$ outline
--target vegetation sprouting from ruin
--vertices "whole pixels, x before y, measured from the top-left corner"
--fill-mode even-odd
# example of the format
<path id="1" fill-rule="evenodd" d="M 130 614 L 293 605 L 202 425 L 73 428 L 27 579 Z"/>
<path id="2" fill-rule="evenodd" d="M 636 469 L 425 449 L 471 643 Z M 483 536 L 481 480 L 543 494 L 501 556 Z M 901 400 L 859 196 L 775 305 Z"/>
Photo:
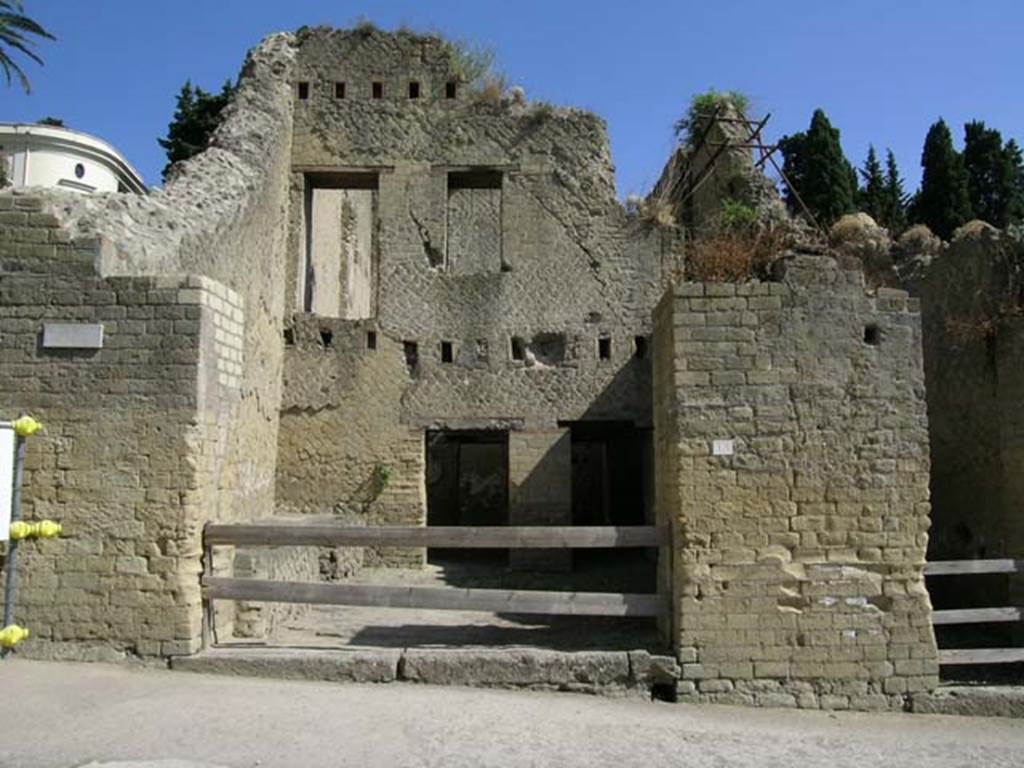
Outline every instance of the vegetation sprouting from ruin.
<path id="1" fill-rule="evenodd" d="M 449 69 L 456 78 L 472 90 L 483 92 L 489 87 L 499 87 L 504 93 L 506 80 L 505 76 L 495 68 L 496 53 L 492 47 L 471 41 L 446 39 L 444 45 L 449 58 Z"/>
<path id="2" fill-rule="evenodd" d="M 725 198 L 716 219 L 697 237 L 686 242 L 681 272 L 677 277 L 688 281 L 707 282 L 741 282 L 753 279 L 769 279 L 772 265 L 789 246 L 792 235 L 788 229 L 762 220 L 756 209 L 740 201 Z"/>
<path id="3" fill-rule="evenodd" d="M 735 90 L 721 91 L 710 89 L 705 92 L 696 95 L 692 98 L 685 114 L 675 122 L 674 129 L 677 139 L 689 146 L 702 134 L 715 114 L 723 109 L 731 108 L 741 116 L 745 116 L 750 105 L 749 97 Z"/>

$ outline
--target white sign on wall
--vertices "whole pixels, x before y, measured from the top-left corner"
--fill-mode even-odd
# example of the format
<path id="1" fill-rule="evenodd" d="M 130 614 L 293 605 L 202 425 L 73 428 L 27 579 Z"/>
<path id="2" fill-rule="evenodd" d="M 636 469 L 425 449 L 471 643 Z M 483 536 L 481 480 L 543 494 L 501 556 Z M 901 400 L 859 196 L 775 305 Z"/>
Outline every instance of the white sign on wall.
<path id="1" fill-rule="evenodd" d="M 730 439 L 714 439 L 712 445 L 712 456 L 730 456 L 734 454 L 734 440 Z"/>
<path id="2" fill-rule="evenodd" d="M 9 535 L 14 478 L 13 479 L 15 450 L 15 433 L 11 424 L 0 424 L 0 541 L 5 541 L 9 539 Z"/>

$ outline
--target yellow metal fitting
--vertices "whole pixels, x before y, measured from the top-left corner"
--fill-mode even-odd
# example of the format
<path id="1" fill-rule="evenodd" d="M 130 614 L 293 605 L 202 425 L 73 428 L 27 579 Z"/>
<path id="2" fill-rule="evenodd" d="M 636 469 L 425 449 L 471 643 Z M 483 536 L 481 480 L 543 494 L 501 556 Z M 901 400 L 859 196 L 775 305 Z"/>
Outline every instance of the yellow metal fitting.
<path id="1" fill-rule="evenodd" d="M 62 524 L 49 520 L 43 520 L 34 523 L 30 523 L 22 521 L 17 521 L 10 524 L 10 539 L 17 540 L 29 538 L 57 538 L 62 532 Z"/>
<path id="2" fill-rule="evenodd" d="M 29 437 L 36 434 L 43 428 L 42 424 L 30 416 L 25 415 L 13 422 L 13 427 L 17 435 L 23 438 Z"/>
<path id="3" fill-rule="evenodd" d="M 29 637 L 30 633 L 29 629 L 13 624 L 5 627 L 0 631 L 0 647 L 7 648 L 11 648 L 19 643 Z"/>

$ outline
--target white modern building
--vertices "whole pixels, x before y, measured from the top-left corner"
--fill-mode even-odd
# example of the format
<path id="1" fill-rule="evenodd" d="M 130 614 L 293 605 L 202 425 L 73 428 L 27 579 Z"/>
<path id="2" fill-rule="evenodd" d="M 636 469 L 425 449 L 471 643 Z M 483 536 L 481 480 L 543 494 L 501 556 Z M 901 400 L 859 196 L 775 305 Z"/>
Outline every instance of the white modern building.
<path id="1" fill-rule="evenodd" d="M 118 192 L 145 193 L 146 188 L 140 175 L 112 145 L 98 138 L 79 131 L 48 125 L 20 123 L 0 123 L 0 159 L 6 172 L 8 182 L 15 187 L 54 187 L 87 193 L 98 192 Z"/>

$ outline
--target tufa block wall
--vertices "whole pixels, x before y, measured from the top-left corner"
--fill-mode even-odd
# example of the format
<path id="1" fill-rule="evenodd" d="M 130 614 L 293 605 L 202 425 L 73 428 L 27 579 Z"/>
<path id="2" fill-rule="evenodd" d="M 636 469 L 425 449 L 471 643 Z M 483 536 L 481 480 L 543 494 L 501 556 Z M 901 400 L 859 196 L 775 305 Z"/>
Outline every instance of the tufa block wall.
<path id="1" fill-rule="evenodd" d="M 50 436 L 32 442 L 28 459 L 34 466 L 25 490 L 26 518 L 51 515 L 65 523 L 66 541 L 41 543 L 37 552 L 46 562 L 25 561 L 25 572 L 37 572 L 40 584 L 27 583 L 18 608 L 37 636 L 54 642 L 26 644 L 25 652 L 73 655 L 173 654 L 194 651 L 199 642 L 200 531 L 204 522 L 272 515 L 280 395 L 281 343 L 292 99 L 288 76 L 294 61 L 293 37 L 277 34 L 252 51 L 243 68 L 237 94 L 209 149 L 176 169 L 165 188 L 144 196 L 99 194 L 88 197 L 49 189 L 31 196 L 0 195 L 0 211 L 6 211 L 0 248 L 2 308 L 20 323 L 3 333 L 5 409 L 32 411 L 47 424 Z M 35 343 L 44 320 L 103 322 L 107 344 L 93 356 L 51 354 Z M 232 554 L 223 551 L 214 566 L 224 569 Z M 230 632 L 230 603 L 219 618 Z"/>
<path id="2" fill-rule="evenodd" d="M 904 292 L 880 289 L 876 296 L 865 293 L 862 274 L 838 270 L 830 258 L 799 256 L 789 258 L 781 283 L 682 284 L 667 293 L 655 312 L 655 396 L 658 520 L 674 529 L 673 577 L 663 568 L 664 588 L 673 595 L 673 638 L 683 665 L 682 697 L 704 701 L 863 709 L 903 707 L 905 694 L 937 685 L 937 655 L 923 576 L 928 524 L 928 451 L 918 313 Z M 712 456 L 715 440 L 732 440 L 732 451 Z"/>
<path id="3" fill-rule="evenodd" d="M 933 526 L 928 555 L 934 560 L 1015 557 L 1024 556 L 1024 528 L 1019 524 L 1021 501 L 1024 497 L 1024 352 L 1024 322 L 1020 317 L 1020 266 L 1024 250 L 1019 238 L 979 223 L 965 225 L 910 288 L 921 300 L 932 464 L 931 483 Z M 1006 574 L 935 580 L 936 601 L 955 595 L 955 607 L 970 605 L 1017 605 L 1024 594 L 1024 580 Z"/>
<path id="4" fill-rule="evenodd" d="M 240 398 L 241 302 L 235 293 L 202 277 L 99 277 L 92 273 L 97 243 L 72 241 L 52 214 L 42 212 L 42 198 L 0 196 L 0 225 L 5 229 L 0 254 L 5 273 L 0 278 L 0 397 L 8 418 L 30 411 L 42 420 L 47 430 L 27 445 L 23 515 L 27 520 L 50 518 L 62 521 L 66 534 L 57 540 L 32 542 L 21 549 L 17 616 L 33 630 L 34 642 L 24 647 L 29 654 L 110 657 L 123 654 L 164 655 L 194 651 L 199 633 L 199 534 L 203 521 L 228 505 L 233 488 L 224 478 L 225 433 L 230 427 Z M 102 350 L 44 349 L 40 333 L 45 322 L 101 323 L 105 330 Z"/>
<path id="5" fill-rule="evenodd" d="M 296 311 L 294 348 L 287 348 L 277 483 L 279 510 L 328 511 L 340 502 L 359 502 L 376 465 L 388 466 L 394 491 L 385 491 L 369 513 L 375 522 L 422 523 L 424 429 L 507 429 L 544 434 L 567 420 L 619 420 L 650 427 L 650 361 L 634 355 L 635 338 L 650 335 L 650 311 L 662 290 L 662 260 L 668 258 L 670 235 L 628 216 L 617 200 L 604 123 L 589 113 L 481 98 L 459 83 L 455 98 L 446 98 L 446 83 L 459 80 L 448 47 L 440 38 L 378 32 L 313 29 L 302 32 L 294 79 L 309 90 L 295 89 L 288 275 L 289 312 Z M 372 255 L 373 321 L 348 326 L 308 313 L 332 272 L 309 260 L 307 222 L 317 190 L 345 186 L 373 188 L 375 215 L 370 244 L 362 232 L 359 247 Z M 378 349 L 367 350 L 364 332 L 372 327 L 378 335 Z M 318 340 L 317 323 L 334 336 L 331 347 Z M 599 356 L 599 338 L 611 339 L 608 360 Z M 406 344 L 416 344 L 416 363 L 406 363 Z M 452 362 L 442 361 L 442 343 L 451 344 Z M 419 98 L 410 98 L 408 83 L 419 82 Z M 513 355 L 514 339 L 522 346 L 522 360 Z M 373 97 L 373 83 L 382 83 L 381 98 Z"/>
<path id="6" fill-rule="evenodd" d="M 423 433 L 401 421 L 403 395 L 413 378 L 404 361 L 402 346 L 381 333 L 376 322 L 332 320 L 311 315 L 296 315 L 290 329 L 285 356 L 277 494 L 277 506 L 281 514 L 345 515 L 369 525 L 425 524 L 424 456 Z M 389 561 L 415 565 L 423 563 L 423 551 L 403 549 L 390 552 Z M 369 333 L 375 334 L 375 349 L 368 348 Z M 369 553 L 368 563 L 375 562 L 373 553 Z"/>

